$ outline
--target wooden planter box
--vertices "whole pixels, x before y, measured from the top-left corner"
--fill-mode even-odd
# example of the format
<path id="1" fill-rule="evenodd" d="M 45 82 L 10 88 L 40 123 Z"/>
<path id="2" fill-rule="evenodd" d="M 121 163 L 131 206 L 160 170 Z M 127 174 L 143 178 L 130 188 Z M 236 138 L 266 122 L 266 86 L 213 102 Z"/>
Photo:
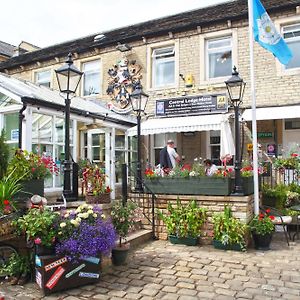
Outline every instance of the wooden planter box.
<path id="1" fill-rule="evenodd" d="M 169 235 L 168 237 L 170 242 L 173 244 L 181 244 L 189 246 L 196 246 L 198 243 L 198 238 L 186 237 L 178 237 L 174 235 Z"/>
<path id="2" fill-rule="evenodd" d="M 88 194 L 85 197 L 86 203 L 91 204 L 101 204 L 110 203 L 111 201 L 109 192 L 104 194 L 96 195 L 97 196 Z"/>
<path id="3" fill-rule="evenodd" d="M 145 188 L 146 192 L 151 193 L 159 194 L 188 195 L 229 195 L 231 192 L 231 183 L 230 178 L 226 177 L 225 178 L 215 177 L 209 177 L 187 178 L 173 178 L 159 177 L 161 178 L 145 179 Z"/>
<path id="4" fill-rule="evenodd" d="M 97 283 L 100 278 L 100 258 L 90 257 L 85 260 L 78 260 L 77 262 L 73 262 L 68 261 L 66 257 L 62 256 L 55 255 L 45 256 L 37 256 L 37 254 L 35 258 L 36 272 L 36 282 L 46 296 L 47 295 L 56 292 L 65 290 L 84 285 L 89 284 Z"/>

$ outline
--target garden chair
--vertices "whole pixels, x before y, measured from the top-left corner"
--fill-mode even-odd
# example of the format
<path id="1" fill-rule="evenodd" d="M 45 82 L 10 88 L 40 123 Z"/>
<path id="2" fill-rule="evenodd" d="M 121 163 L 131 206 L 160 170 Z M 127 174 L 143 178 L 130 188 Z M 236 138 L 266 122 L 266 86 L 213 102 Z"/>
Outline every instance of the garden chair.
<path id="1" fill-rule="evenodd" d="M 289 216 L 283 215 L 281 211 L 273 207 L 265 206 L 261 206 L 260 209 L 261 211 L 266 213 L 266 212 L 269 208 L 270 212 L 269 215 L 273 215 L 274 217 L 273 223 L 277 226 L 282 226 L 283 230 L 288 246 L 289 246 L 289 237 L 291 240 L 289 233 L 288 235 L 287 226 L 292 223 L 292 216 Z"/>

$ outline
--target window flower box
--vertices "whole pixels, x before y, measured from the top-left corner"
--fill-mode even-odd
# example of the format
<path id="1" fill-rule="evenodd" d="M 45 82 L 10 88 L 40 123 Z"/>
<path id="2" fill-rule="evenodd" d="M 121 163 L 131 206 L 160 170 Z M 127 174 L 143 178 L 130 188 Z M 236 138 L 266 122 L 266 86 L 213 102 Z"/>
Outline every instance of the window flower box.
<path id="1" fill-rule="evenodd" d="M 146 178 L 144 182 L 145 182 L 146 191 L 151 192 L 156 194 L 191 195 L 230 195 L 231 191 L 231 179 L 228 177 L 211 177 L 179 178 L 158 177 L 154 178 Z"/>

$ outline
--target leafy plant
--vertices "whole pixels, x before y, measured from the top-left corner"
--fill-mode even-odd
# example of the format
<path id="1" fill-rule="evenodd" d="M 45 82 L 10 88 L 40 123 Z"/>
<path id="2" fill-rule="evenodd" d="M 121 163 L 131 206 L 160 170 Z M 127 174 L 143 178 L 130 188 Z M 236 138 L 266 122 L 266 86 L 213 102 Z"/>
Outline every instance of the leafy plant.
<path id="1" fill-rule="evenodd" d="M 32 241 L 36 244 L 42 244 L 40 245 L 51 247 L 54 243 L 56 239 L 58 231 L 56 225 L 58 218 L 58 214 L 47 209 L 43 209 L 42 207 L 39 209 L 33 208 L 28 210 L 27 214 L 19 218 L 13 222 L 17 229 L 17 232 L 20 234 L 25 233 L 28 241 Z"/>
<path id="2" fill-rule="evenodd" d="M 295 169 L 299 171 L 300 171 L 300 158 L 298 154 L 296 153 L 290 153 L 290 154 L 288 157 L 284 158 L 276 158 L 273 164 L 275 168 L 276 169 L 280 170 L 289 169 Z"/>
<path id="3" fill-rule="evenodd" d="M 7 263 L 0 269 L 0 273 L 4 273 L 9 275 L 10 276 L 19 276 L 23 274 L 26 275 L 30 273 L 31 272 L 30 265 L 30 257 L 27 255 L 20 255 L 16 253 L 12 253 Z"/>
<path id="4" fill-rule="evenodd" d="M 122 247 L 122 239 L 126 239 L 128 235 L 129 231 L 135 223 L 135 214 L 137 207 L 135 203 L 129 201 L 124 205 L 120 202 L 116 202 L 112 207 L 111 215 L 112 221 L 113 224 L 118 236 L 119 236 L 119 247 Z"/>
<path id="5" fill-rule="evenodd" d="M 275 229 L 275 226 L 273 222 L 271 222 L 275 219 L 274 216 L 270 215 L 269 216 L 270 211 L 268 208 L 266 211 L 257 215 L 253 218 L 249 224 L 251 232 L 252 232 L 258 235 L 264 235 L 272 233 Z"/>
<path id="6" fill-rule="evenodd" d="M 8 165 L 9 155 L 9 146 L 5 141 L 5 133 L 4 129 L 2 129 L 0 137 L 0 179 L 2 179 L 6 173 Z"/>
<path id="7" fill-rule="evenodd" d="M 233 217 L 232 214 L 231 208 L 227 206 L 224 207 L 224 212 L 220 213 L 215 213 L 213 216 L 213 223 L 214 239 L 220 241 L 225 245 L 239 244 L 243 250 L 245 248 L 245 236 L 247 232 L 247 225 L 242 223 L 241 221 Z"/>
<path id="8" fill-rule="evenodd" d="M 201 235 L 201 230 L 203 225 L 206 220 L 206 209 L 197 207 L 195 199 L 191 201 L 186 205 L 182 204 L 178 197 L 176 207 L 173 207 L 169 201 L 167 208 L 169 213 L 166 215 L 161 211 L 158 210 L 158 215 L 160 219 L 162 219 L 166 226 L 169 235 L 175 235 L 178 237 L 189 237 L 196 238 Z"/>
<path id="9" fill-rule="evenodd" d="M 3 177 L 0 181 L 0 215 L 3 214 L 7 214 L 16 210 L 15 204 L 13 200 L 14 195 L 15 195 L 22 190 L 22 186 L 19 182 L 20 178 L 16 178 L 12 175 L 14 175 L 14 170 L 12 170 L 7 176 Z"/>
<path id="10" fill-rule="evenodd" d="M 110 193 L 112 189 L 108 186 L 106 186 L 106 179 L 107 175 L 105 173 L 102 168 L 95 164 L 91 164 L 84 167 L 82 172 L 84 184 L 86 189 L 86 192 L 95 196 L 106 193 Z"/>
<path id="11" fill-rule="evenodd" d="M 263 203 L 266 205 L 271 206 L 275 206 L 276 209 L 282 210 L 285 206 L 286 201 L 287 197 L 287 192 L 290 188 L 286 185 L 282 184 L 279 184 L 274 187 L 270 187 L 269 185 L 263 185 L 262 189 L 262 193 Z M 276 201 L 274 205 L 272 204 L 273 200 Z"/>

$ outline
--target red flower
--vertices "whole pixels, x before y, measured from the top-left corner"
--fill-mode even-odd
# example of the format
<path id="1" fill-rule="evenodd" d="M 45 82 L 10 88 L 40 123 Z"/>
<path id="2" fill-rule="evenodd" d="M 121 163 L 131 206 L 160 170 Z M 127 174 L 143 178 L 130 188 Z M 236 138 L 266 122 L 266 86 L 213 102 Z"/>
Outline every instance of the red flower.
<path id="1" fill-rule="evenodd" d="M 186 165 L 183 165 L 181 169 L 182 171 L 186 170 L 191 171 L 192 167 L 191 169 L 191 165 L 188 164 L 184 164 Z"/>
<path id="2" fill-rule="evenodd" d="M 105 193 L 110 193 L 111 191 L 110 187 L 108 186 L 106 186 Z"/>
<path id="3" fill-rule="evenodd" d="M 270 209 L 266 209 L 266 213 L 269 214 L 270 213 Z"/>
<path id="4" fill-rule="evenodd" d="M 35 170 L 35 168 L 32 168 L 31 171 L 34 172 Z"/>
<path id="5" fill-rule="evenodd" d="M 6 200 L 3 201 L 3 204 L 7 206 L 8 205 L 10 205 L 10 201 L 6 199 Z"/>
<path id="6" fill-rule="evenodd" d="M 292 152 L 291 157 L 298 157 L 298 154 L 297 153 L 293 153 Z"/>
<path id="7" fill-rule="evenodd" d="M 273 219 L 274 221 L 275 217 L 271 215 L 269 217 L 272 221 Z"/>
<path id="8" fill-rule="evenodd" d="M 260 213 L 259 215 L 259 219 L 263 219 L 264 218 L 264 214 Z"/>

